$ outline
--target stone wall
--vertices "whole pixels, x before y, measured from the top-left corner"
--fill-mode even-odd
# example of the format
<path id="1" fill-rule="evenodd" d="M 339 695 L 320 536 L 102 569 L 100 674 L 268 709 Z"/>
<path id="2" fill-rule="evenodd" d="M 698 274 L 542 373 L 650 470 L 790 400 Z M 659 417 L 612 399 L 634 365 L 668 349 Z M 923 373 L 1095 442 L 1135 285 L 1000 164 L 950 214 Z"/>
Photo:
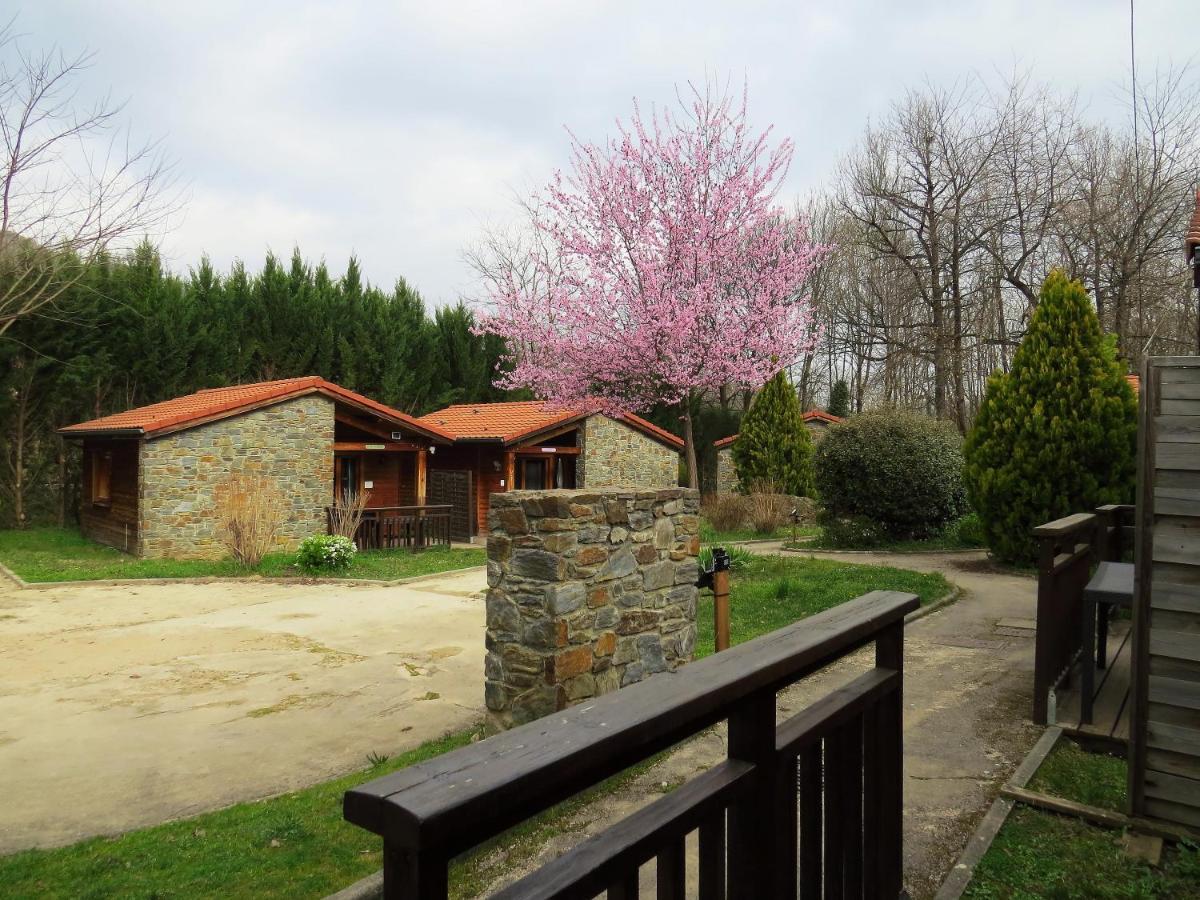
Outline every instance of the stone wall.
<path id="1" fill-rule="evenodd" d="M 227 553 L 217 540 L 216 495 L 232 475 L 260 475 L 277 488 L 285 505 L 286 519 L 276 539 L 279 550 L 293 550 L 305 536 L 327 530 L 324 510 L 332 498 L 334 403 L 325 397 L 310 395 L 144 442 L 142 449 L 139 482 L 139 549 L 143 557 L 216 558 Z"/>
<path id="2" fill-rule="evenodd" d="M 582 451 L 579 457 L 576 482 L 580 487 L 595 488 L 623 487 L 672 488 L 679 484 L 679 452 L 620 422 L 597 413 L 586 418 L 582 430 Z"/>
<path id="3" fill-rule="evenodd" d="M 691 659 L 695 643 L 699 537 L 698 492 L 675 488 L 658 490 L 588 490 L 520 491 L 493 494 L 489 514 L 485 699 L 492 728 L 509 728 L 676 667 Z"/>

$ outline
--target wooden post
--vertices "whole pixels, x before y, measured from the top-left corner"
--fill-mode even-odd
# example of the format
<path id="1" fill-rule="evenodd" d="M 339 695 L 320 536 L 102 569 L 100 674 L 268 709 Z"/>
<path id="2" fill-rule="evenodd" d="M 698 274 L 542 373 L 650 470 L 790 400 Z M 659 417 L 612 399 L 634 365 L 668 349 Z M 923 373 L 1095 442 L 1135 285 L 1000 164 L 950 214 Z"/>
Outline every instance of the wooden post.
<path id="1" fill-rule="evenodd" d="M 416 479 L 416 498 L 418 506 L 424 506 L 426 502 L 427 458 L 428 451 L 424 448 L 417 450 Z"/>
<path id="2" fill-rule="evenodd" d="M 510 491 L 515 489 L 515 485 L 514 481 L 515 475 L 515 452 L 508 450 L 505 454 L 505 469 L 504 467 L 505 478 L 504 491 Z"/>
<path id="3" fill-rule="evenodd" d="M 729 649 L 730 643 L 729 571 L 724 569 L 713 572 L 714 618 L 715 650 L 719 652 Z"/>

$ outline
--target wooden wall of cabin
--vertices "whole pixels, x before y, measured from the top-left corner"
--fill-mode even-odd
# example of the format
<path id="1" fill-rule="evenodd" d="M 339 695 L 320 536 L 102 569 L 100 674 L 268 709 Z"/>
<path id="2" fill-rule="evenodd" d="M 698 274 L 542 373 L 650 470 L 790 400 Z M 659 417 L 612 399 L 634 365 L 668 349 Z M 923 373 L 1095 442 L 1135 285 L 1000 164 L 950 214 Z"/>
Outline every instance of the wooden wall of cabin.
<path id="1" fill-rule="evenodd" d="M 1183 358 L 1150 358 L 1144 372 L 1139 423 L 1139 487 L 1137 501 L 1137 582 L 1134 613 L 1132 707 L 1130 743 L 1130 796 L 1132 812 L 1200 829 L 1200 358 Z"/>
<path id="2" fill-rule="evenodd" d="M 508 489 L 500 483 L 504 478 L 504 450 L 499 444 L 479 443 L 464 443 L 451 446 L 439 446 L 434 454 L 428 456 L 427 468 L 446 470 L 468 470 L 472 472 L 474 488 L 477 533 L 486 534 L 490 494 Z"/>
<path id="3" fill-rule="evenodd" d="M 139 553 L 138 540 L 139 465 L 140 442 L 135 439 L 109 440 L 84 440 L 82 466 L 82 483 L 80 509 L 80 524 L 83 535 L 92 540 L 134 554 Z M 104 454 L 111 454 L 109 485 L 109 497 L 107 501 L 93 496 L 95 467 Z"/>
<path id="4" fill-rule="evenodd" d="M 371 488 L 363 488 L 369 491 L 368 505 L 372 507 L 416 505 L 416 454 L 412 452 L 395 453 L 375 451 L 366 451 L 359 455 L 362 462 L 362 482 L 374 482 Z"/>

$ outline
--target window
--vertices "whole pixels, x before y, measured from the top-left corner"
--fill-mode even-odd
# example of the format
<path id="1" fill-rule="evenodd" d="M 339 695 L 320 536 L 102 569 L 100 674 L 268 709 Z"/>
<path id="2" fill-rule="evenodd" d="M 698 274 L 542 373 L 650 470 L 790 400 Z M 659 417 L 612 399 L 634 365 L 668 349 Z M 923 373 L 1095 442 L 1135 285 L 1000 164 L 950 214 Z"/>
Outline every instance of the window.
<path id="1" fill-rule="evenodd" d="M 91 461 L 91 500 L 94 505 L 110 505 L 111 499 L 112 451 L 93 451 Z"/>

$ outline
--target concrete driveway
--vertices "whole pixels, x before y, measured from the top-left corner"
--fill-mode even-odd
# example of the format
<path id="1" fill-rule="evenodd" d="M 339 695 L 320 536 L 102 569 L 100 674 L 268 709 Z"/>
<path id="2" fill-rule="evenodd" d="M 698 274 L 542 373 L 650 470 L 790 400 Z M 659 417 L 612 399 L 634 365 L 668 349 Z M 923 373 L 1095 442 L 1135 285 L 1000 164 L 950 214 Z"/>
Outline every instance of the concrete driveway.
<path id="1" fill-rule="evenodd" d="M 295 789 L 366 766 L 368 753 L 394 754 L 481 719 L 483 703 L 484 573 L 482 569 L 388 588 L 250 583 L 73 587 L 0 593 L 0 827 L 0 853 L 66 844 L 92 835 L 109 834 Z"/>

